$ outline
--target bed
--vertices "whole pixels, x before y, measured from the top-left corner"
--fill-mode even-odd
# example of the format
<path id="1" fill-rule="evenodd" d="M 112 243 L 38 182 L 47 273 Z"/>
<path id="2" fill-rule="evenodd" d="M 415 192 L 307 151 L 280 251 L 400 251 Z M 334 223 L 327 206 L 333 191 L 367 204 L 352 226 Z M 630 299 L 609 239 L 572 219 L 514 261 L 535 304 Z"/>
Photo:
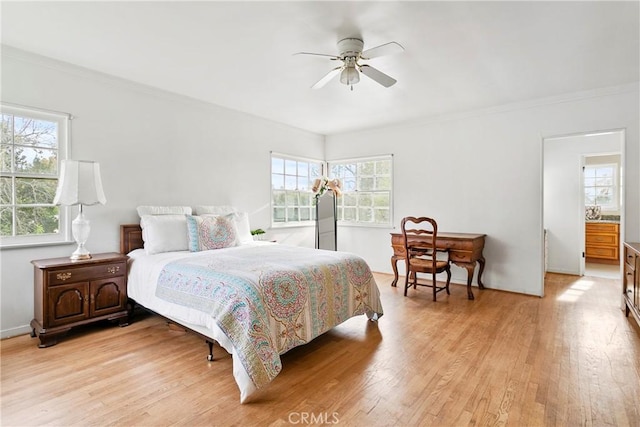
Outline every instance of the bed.
<path id="1" fill-rule="evenodd" d="M 247 403 L 256 391 L 265 387 L 277 376 L 281 369 L 280 355 L 297 346 L 307 343 L 337 325 L 354 316 L 365 315 L 372 321 L 377 321 L 383 312 L 376 283 L 366 262 L 353 254 L 297 247 L 268 242 L 245 242 L 236 246 L 202 251 L 168 251 L 150 254 L 145 251 L 142 229 L 139 224 L 121 225 L 121 252 L 129 255 L 128 292 L 132 307 L 137 304 L 199 335 L 209 343 L 209 360 L 213 360 L 212 345 L 214 341 L 232 355 L 234 377 L 240 390 L 240 402 Z"/>

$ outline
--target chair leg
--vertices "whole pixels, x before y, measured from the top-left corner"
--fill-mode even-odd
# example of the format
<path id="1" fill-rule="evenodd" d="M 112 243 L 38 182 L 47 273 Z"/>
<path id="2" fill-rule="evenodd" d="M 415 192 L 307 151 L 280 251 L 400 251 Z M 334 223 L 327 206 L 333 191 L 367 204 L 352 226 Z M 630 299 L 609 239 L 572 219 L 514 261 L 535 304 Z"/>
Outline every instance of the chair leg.
<path id="1" fill-rule="evenodd" d="M 407 290 L 409 286 L 409 271 L 407 271 L 405 275 L 404 293 L 405 298 L 407 295 Z"/>
<path id="2" fill-rule="evenodd" d="M 437 287 L 436 276 L 436 272 L 432 273 L 432 282 L 433 298 L 434 303 L 436 300 Z"/>

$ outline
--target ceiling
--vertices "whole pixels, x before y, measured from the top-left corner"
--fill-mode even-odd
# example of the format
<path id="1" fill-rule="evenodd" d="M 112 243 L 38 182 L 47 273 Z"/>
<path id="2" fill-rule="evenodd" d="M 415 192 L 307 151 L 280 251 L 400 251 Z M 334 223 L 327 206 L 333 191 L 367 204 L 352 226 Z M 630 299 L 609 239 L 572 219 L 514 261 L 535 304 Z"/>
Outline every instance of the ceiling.
<path id="1" fill-rule="evenodd" d="M 211 1 L 179 2 L 13 2 L 1 1 L 2 44 L 13 47 L 325 135 L 392 124 L 408 120 L 472 110 L 592 89 L 639 82 L 639 2 L 344 2 L 322 1 L 276 2 Z M 319 91 L 310 87 L 336 65 L 327 58 L 292 55 L 301 51 L 337 54 L 336 42 L 343 37 L 362 36 L 366 49 L 394 40 L 404 46 L 405 53 L 369 60 L 369 64 L 399 80 L 397 84 L 387 89 L 363 76 L 352 92 L 336 78 Z"/>

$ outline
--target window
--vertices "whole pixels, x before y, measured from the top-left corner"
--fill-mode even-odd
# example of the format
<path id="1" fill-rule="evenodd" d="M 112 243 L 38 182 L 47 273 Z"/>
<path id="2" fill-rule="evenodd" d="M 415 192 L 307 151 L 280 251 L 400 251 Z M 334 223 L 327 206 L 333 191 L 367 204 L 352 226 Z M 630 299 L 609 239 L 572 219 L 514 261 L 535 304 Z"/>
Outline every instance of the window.
<path id="1" fill-rule="evenodd" d="M 392 226 L 392 155 L 371 158 L 357 159 L 345 161 L 336 161 L 328 163 L 329 174 L 330 178 L 338 178 L 342 184 L 343 195 L 337 199 L 338 220 L 343 224 L 354 224 L 384 226 Z"/>
<path id="2" fill-rule="evenodd" d="M 66 158 L 67 141 L 68 115 L 56 114 L 29 109 L 1 105 L 0 176 L 0 242 L 2 246 L 38 244 L 69 241 L 66 211 L 52 204 L 58 183 L 58 166 L 61 160 Z"/>
<path id="3" fill-rule="evenodd" d="M 584 173 L 584 180 L 585 202 L 585 206 L 597 205 L 607 210 L 618 210 L 617 183 L 617 165 L 613 164 L 601 164 L 599 165 L 593 165 L 585 166 Z"/>
<path id="4" fill-rule="evenodd" d="M 313 193 L 311 189 L 315 180 L 323 175 L 323 162 L 318 160 L 305 159 L 272 153 L 271 160 L 272 226 L 299 225 L 311 225 L 315 219 L 315 209 Z"/>

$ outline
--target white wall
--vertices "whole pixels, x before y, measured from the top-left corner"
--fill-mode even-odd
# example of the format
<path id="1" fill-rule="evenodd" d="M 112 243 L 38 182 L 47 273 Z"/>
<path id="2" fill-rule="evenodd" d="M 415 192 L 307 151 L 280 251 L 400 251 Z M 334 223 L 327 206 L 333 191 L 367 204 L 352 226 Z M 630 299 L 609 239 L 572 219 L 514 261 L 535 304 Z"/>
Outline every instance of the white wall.
<path id="1" fill-rule="evenodd" d="M 270 151 L 317 158 L 324 158 L 324 137 L 227 109 L 173 95 L 4 47 L 2 53 L 2 101 L 10 103 L 73 114 L 71 158 L 100 161 L 107 204 L 87 207 L 85 211 L 93 226 L 87 246 L 92 253 L 119 251 L 119 224 L 138 222 L 135 209 L 138 205 L 153 204 L 231 204 L 249 212 L 252 227 L 267 229 L 270 224 Z M 2 337 L 27 332 L 29 323 L 33 317 L 33 269 L 30 260 L 67 256 L 74 250 L 73 244 L 27 249 L 1 250 L 0 325 Z M 267 234 L 282 242 L 314 247 L 314 228 L 298 228 Z"/>
<path id="2" fill-rule="evenodd" d="M 638 83 L 628 86 L 576 94 L 463 114 L 407 123 L 403 125 L 330 136 L 326 139 L 326 159 L 331 160 L 389 153 L 394 153 L 394 222 L 397 228 L 402 217 L 409 215 L 426 215 L 437 219 L 440 230 L 450 231 L 487 233 L 484 255 L 487 261 L 483 281 L 488 287 L 536 295 L 543 295 L 542 180 L 542 141 L 543 137 L 607 129 L 626 129 L 626 240 L 640 241 L 640 201 L 639 96 Z M 390 259 L 392 252 L 389 233 L 395 230 L 347 227 L 338 229 L 338 249 L 356 252 L 365 258 L 375 271 L 391 272 Z M 454 281 L 464 282 L 467 274 L 463 269 L 454 268 Z"/>
<path id="3" fill-rule="evenodd" d="M 548 271 L 567 274 L 581 275 L 582 253 L 585 249 L 584 212 L 583 196 L 581 196 L 583 175 L 581 171 L 583 155 L 608 152 L 622 152 L 622 132 L 588 135 L 578 135 L 544 139 L 544 163 L 543 174 L 544 204 L 543 225 L 547 229 L 548 243 Z"/>

